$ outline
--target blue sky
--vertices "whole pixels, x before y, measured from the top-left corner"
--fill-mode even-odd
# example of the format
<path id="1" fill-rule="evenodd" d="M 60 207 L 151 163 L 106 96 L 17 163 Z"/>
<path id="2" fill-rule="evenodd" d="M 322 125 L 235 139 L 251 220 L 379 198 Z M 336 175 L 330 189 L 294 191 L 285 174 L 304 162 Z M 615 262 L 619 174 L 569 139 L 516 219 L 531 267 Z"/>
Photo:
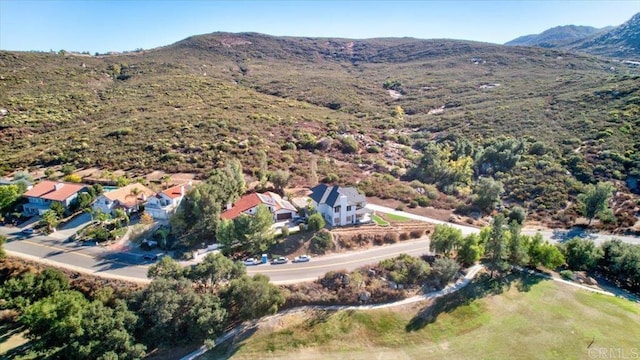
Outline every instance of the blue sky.
<path id="1" fill-rule="evenodd" d="M 555 26 L 572 24 L 599 27 L 621 24 L 640 11 L 640 1 L 553 1 L 351 1 L 207 1 L 203 0 L 113 1 L 0 0 L 0 50 L 58 50 L 99 52 L 132 50 L 138 48 L 147 49 L 169 44 L 190 36 L 218 31 L 239 32 L 249 31 L 277 35 L 360 38 L 383 37 L 449 38 L 502 43 L 522 35 L 541 32 Z"/>

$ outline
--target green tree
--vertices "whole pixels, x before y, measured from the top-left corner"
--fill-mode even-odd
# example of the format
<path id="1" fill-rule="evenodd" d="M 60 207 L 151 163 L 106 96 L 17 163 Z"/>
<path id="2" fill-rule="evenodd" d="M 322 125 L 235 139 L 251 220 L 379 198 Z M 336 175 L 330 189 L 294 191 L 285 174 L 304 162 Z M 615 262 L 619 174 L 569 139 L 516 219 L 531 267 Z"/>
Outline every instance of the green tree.
<path id="1" fill-rule="evenodd" d="M 152 344 L 174 344 L 187 342 L 202 341 L 218 334 L 223 330 L 227 323 L 227 311 L 223 308 L 219 298 L 213 294 L 198 294 L 193 285 L 188 279 L 177 279 L 155 278 L 145 290 L 138 294 L 138 313 L 141 318 L 142 326 L 145 330 L 144 335 L 146 341 Z"/>
<path id="2" fill-rule="evenodd" d="M 50 210 L 54 211 L 58 218 L 62 218 L 64 215 L 66 210 L 64 206 L 61 202 L 55 201 L 53 202 L 52 202 L 50 206 Z"/>
<path id="3" fill-rule="evenodd" d="M 229 285 L 221 294 L 221 298 L 224 299 L 225 307 L 233 314 L 236 319 L 241 321 L 258 318 L 268 314 L 276 313 L 279 307 L 283 305 L 285 300 L 279 288 L 269 282 L 269 278 L 263 275 L 259 274 L 253 277 L 243 276 L 238 279 L 232 280 Z"/>
<path id="4" fill-rule="evenodd" d="M 259 205 L 253 215 L 241 214 L 232 221 L 224 220 L 220 223 L 216 232 L 216 236 L 225 253 L 230 253 L 234 251 L 248 251 L 252 253 L 258 253 L 263 252 L 273 245 L 275 239 L 272 227 L 274 223 L 273 216 L 268 208 L 263 205 Z"/>
<path id="5" fill-rule="evenodd" d="M 514 206 L 511 210 L 508 215 L 509 222 L 515 221 L 519 224 L 522 225 L 524 222 L 526 218 L 526 213 L 525 209 L 519 206 Z"/>
<path id="6" fill-rule="evenodd" d="M 5 258 L 6 257 L 6 253 L 4 249 L 4 244 L 5 244 L 7 239 L 6 236 L 2 235 L 0 235 L 0 260 Z M 1 289 L 0 292 L 1 294 Z"/>
<path id="7" fill-rule="evenodd" d="M 284 190 L 287 185 L 289 181 L 291 176 L 288 171 L 278 170 L 269 174 L 269 179 L 274 186 L 277 193 L 284 196 Z"/>
<path id="8" fill-rule="evenodd" d="M 441 287 L 443 287 L 450 281 L 454 278 L 460 267 L 456 261 L 450 258 L 439 258 L 434 261 L 431 269 L 431 273 L 435 281 L 438 282 Z"/>
<path id="9" fill-rule="evenodd" d="M 147 274 L 148 277 L 152 279 L 158 278 L 173 279 L 179 279 L 184 277 L 185 273 L 184 268 L 177 262 L 172 258 L 168 256 L 164 256 L 155 264 L 149 267 Z"/>
<path id="10" fill-rule="evenodd" d="M 512 265 L 523 266 L 529 263 L 528 247 L 528 237 L 521 235 L 521 227 L 520 223 L 516 220 L 512 220 L 509 224 L 509 232 L 510 234 L 508 244 L 508 257 L 509 261 Z"/>
<path id="11" fill-rule="evenodd" d="M 40 222 L 39 221 L 40 226 L 46 227 L 46 228 L 48 232 L 52 232 L 58 225 L 60 221 L 56 212 L 52 210 L 46 210 L 42 215 Z"/>
<path id="12" fill-rule="evenodd" d="M 489 259 L 492 277 L 493 277 L 494 271 L 503 267 L 504 261 L 507 255 L 507 242 L 508 238 L 506 233 L 505 224 L 505 217 L 501 214 L 494 216 L 488 240 L 485 246 L 485 252 Z"/>
<path id="13" fill-rule="evenodd" d="M 578 197 L 580 203 L 582 207 L 583 216 L 589 219 L 589 225 L 591 225 L 592 220 L 601 212 L 607 208 L 607 202 L 615 188 L 612 183 L 604 182 L 600 182 L 594 186 L 590 184 L 585 187 L 585 191 Z"/>
<path id="14" fill-rule="evenodd" d="M 308 229 L 314 232 L 320 231 L 322 229 L 326 226 L 326 224 L 322 214 L 318 213 L 314 213 L 309 217 L 308 222 Z"/>
<path id="15" fill-rule="evenodd" d="M 0 186 L 0 212 L 7 210 L 14 206 L 17 203 L 21 196 L 20 189 L 17 185 L 6 185 L 4 186 Z"/>
<path id="16" fill-rule="evenodd" d="M 119 220 L 118 221 L 119 228 L 120 227 L 126 226 L 130 223 L 130 219 L 128 215 L 125 210 L 118 208 L 114 210 L 115 219 Z"/>
<path id="17" fill-rule="evenodd" d="M 601 249 L 595 246 L 593 242 L 587 239 L 573 238 L 565 243 L 565 255 L 568 267 L 574 270 L 587 271 L 593 270 L 603 256 L 603 253 Z"/>
<path id="18" fill-rule="evenodd" d="M 94 198 L 91 194 L 86 192 L 81 192 L 83 193 L 78 194 L 77 200 L 78 208 L 81 209 L 86 209 L 90 207 L 92 202 L 93 202 Z"/>
<path id="19" fill-rule="evenodd" d="M 240 277 L 246 274 L 246 267 L 241 263 L 235 262 L 220 254 L 216 253 L 217 254 L 208 254 L 203 260 L 203 261 L 193 266 L 188 272 L 188 277 L 202 288 L 214 290 L 224 284 L 232 280 Z"/>
<path id="20" fill-rule="evenodd" d="M 489 177 L 484 177 L 479 179 L 473 190 L 474 192 L 473 203 L 483 211 L 492 211 L 500 201 L 500 197 L 504 190 L 502 183 Z"/>
<path id="21" fill-rule="evenodd" d="M 89 303 L 81 293 L 76 291 L 59 291 L 54 293 L 50 296 L 40 300 L 27 307 L 20 318 L 20 322 L 27 327 L 28 331 L 26 337 L 32 340 L 32 346 L 38 351 L 46 351 L 53 352 L 61 347 L 67 346 L 69 340 L 83 335 L 84 331 L 82 327 L 83 315 Z"/>
<path id="22" fill-rule="evenodd" d="M 469 234 L 462 240 L 462 244 L 458 250 L 457 256 L 457 260 L 466 266 L 472 265 L 476 262 L 481 259 L 484 253 L 484 248 L 480 245 L 479 240 L 479 235 L 475 234 Z"/>
<path id="23" fill-rule="evenodd" d="M 461 245 L 463 236 L 461 230 L 445 224 L 440 224 L 435 226 L 434 232 L 430 237 L 429 250 L 437 254 L 440 254 L 446 257 L 450 257 L 452 251 L 456 250 Z"/>
<path id="24" fill-rule="evenodd" d="M 535 267 L 540 266 L 551 269 L 554 269 L 561 265 L 565 262 L 564 256 L 558 247 L 546 241 L 544 241 L 541 234 L 537 233 L 532 239 L 529 244 L 529 248 L 528 252 L 530 265 Z"/>

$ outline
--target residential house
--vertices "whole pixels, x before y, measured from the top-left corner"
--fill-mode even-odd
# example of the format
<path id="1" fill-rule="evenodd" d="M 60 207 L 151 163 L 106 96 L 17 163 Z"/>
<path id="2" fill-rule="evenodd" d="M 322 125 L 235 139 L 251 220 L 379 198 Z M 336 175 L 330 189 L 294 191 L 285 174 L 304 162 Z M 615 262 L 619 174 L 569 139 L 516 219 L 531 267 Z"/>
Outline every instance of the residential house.
<path id="1" fill-rule="evenodd" d="M 92 206 L 94 210 L 113 215 L 116 209 L 123 209 L 128 214 L 139 211 L 140 206 L 146 203 L 149 198 L 156 193 L 140 183 L 133 183 L 115 190 L 104 193 L 98 197 Z"/>
<path id="2" fill-rule="evenodd" d="M 145 211 L 155 219 L 158 220 L 168 220 L 173 213 L 174 213 L 186 194 L 192 187 L 192 183 L 190 181 L 189 183 L 172 187 L 158 193 L 154 196 L 150 197 L 145 207 Z"/>
<path id="3" fill-rule="evenodd" d="M 50 209 L 52 203 L 60 202 L 67 211 L 70 205 L 74 203 L 79 193 L 88 190 L 87 186 L 82 184 L 58 182 L 45 180 L 35 185 L 22 195 L 29 201 L 23 205 L 23 215 L 30 216 L 41 215 L 45 212 Z"/>
<path id="4" fill-rule="evenodd" d="M 328 225 L 333 226 L 341 226 L 367 223 L 371 221 L 371 210 L 365 208 L 366 204 L 366 198 L 353 187 L 349 187 L 329 186 L 325 184 L 319 184 L 313 188 L 310 197 L 316 210 L 323 215 Z"/>
<path id="5" fill-rule="evenodd" d="M 283 199 L 279 195 L 272 192 L 261 193 L 263 194 L 254 193 L 248 194 L 242 197 L 232 206 L 228 205 L 226 210 L 221 215 L 221 219 L 233 219 L 244 213 L 245 214 L 251 215 L 255 214 L 256 210 L 259 205 L 264 205 L 269 208 L 276 222 L 291 219 L 297 216 L 297 209 L 288 201 Z"/>

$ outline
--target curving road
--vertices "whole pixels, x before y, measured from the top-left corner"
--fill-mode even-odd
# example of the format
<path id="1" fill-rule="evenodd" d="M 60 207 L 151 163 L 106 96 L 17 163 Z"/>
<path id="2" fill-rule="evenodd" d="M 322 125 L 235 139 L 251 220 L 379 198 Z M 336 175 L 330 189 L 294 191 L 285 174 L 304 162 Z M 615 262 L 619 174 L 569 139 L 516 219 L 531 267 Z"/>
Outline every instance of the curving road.
<path id="1" fill-rule="evenodd" d="M 87 223 L 90 218 L 82 216 L 57 232 L 48 236 L 36 235 L 25 236 L 21 232 L 22 228 L 0 227 L 0 234 L 6 235 L 9 240 L 5 245 L 5 250 L 11 255 L 45 263 L 54 266 L 64 267 L 77 271 L 107 277 L 139 282 L 148 282 L 146 275 L 150 262 L 143 260 L 141 253 L 123 252 L 108 249 L 100 246 L 86 247 L 73 242 L 66 242 L 66 239 Z M 264 264 L 248 267 L 247 272 L 251 275 L 260 273 L 269 276 L 274 283 L 280 284 L 301 282 L 314 280 L 332 270 L 350 270 L 378 262 L 383 259 L 393 257 L 403 253 L 418 256 L 428 253 L 428 238 L 423 238 L 352 252 L 325 256 L 314 258 L 308 263 L 291 263 L 279 265 Z M 640 244 L 640 237 L 577 233 L 573 230 L 546 230 L 541 232 L 546 239 L 553 242 L 560 242 L 577 235 L 589 237 L 597 244 L 615 237 L 629 243 Z M 465 234 L 479 232 L 478 228 L 445 222 L 369 203 L 366 208 L 384 213 L 390 213 L 416 220 L 439 224 L 444 223 L 458 228 Z M 522 232 L 529 234 L 537 232 L 534 228 Z"/>

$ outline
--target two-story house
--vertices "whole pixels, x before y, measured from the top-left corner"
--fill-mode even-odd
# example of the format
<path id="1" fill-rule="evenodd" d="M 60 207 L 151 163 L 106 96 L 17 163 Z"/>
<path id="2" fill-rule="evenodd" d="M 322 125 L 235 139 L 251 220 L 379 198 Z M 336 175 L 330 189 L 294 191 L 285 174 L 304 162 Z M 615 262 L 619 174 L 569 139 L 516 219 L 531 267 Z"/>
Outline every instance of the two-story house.
<path id="1" fill-rule="evenodd" d="M 82 184 L 58 182 L 45 180 L 35 185 L 22 195 L 29 201 L 23 205 L 23 215 L 30 216 L 41 215 L 45 212 L 50 209 L 51 205 L 56 202 L 61 203 L 67 211 L 69 207 L 75 201 L 79 193 L 83 191 L 88 191 L 87 186 Z"/>
<path id="2" fill-rule="evenodd" d="M 221 214 L 221 218 L 231 220 L 242 214 L 253 215 L 259 205 L 264 205 L 272 212 L 275 222 L 291 219 L 297 215 L 297 209 L 288 201 L 283 199 L 279 195 L 272 192 L 261 193 L 263 194 L 254 193 L 248 194 L 242 197 L 232 205 L 228 204 L 227 209 Z"/>
<path id="3" fill-rule="evenodd" d="M 313 188 L 310 197 L 316 210 L 323 215 L 328 225 L 333 226 L 339 226 L 352 225 L 370 222 L 371 218 L 370 215 L 372 211 L 365 208 L 366 204 L 366 198 L 353 187 L 349 187 L 329 186 L 325 184 L 319 184 Z"/>
<path id="4" fill-rule="evenodd" d="M 155 194 L 154 191 L 139 183 L 133 183 L 118 189 L 104 193 L 98 197 L 92 206 L 93 210 L 113 215 L 116 209 L 123 209 L 128 214 L 139 211 L 140 206 L 146 203 L 149 198 Z"/>
<path id="5" fill-rule="evenodd" d="M 192 183 L 190 181 L 189 183 L 172 187 L 158 193 L 154 196 L 150 197 L 145 207 L 145 211 L 155 219 L 158 220 L 168 220 L 178 207 L 186 194 L 192 187 Z"/>

